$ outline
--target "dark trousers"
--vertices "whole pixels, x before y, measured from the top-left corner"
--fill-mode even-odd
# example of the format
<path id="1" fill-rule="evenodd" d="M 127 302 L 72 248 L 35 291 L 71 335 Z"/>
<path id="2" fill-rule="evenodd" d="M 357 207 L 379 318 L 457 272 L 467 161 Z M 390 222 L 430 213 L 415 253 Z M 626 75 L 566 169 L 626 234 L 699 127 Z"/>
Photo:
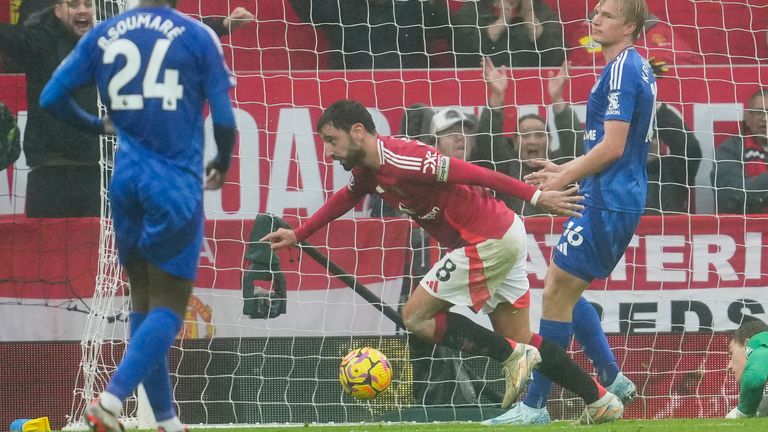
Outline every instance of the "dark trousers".
<path id="1" fill-rule="evenodd" d="M 99 164 L 92 165 L 70 166 L 42 166 L 33 168 L 28 176 L 26 203 L 26 216 L 32 218 L 98 217 L 101 212 L 100 182 L 101 176 Z"/>

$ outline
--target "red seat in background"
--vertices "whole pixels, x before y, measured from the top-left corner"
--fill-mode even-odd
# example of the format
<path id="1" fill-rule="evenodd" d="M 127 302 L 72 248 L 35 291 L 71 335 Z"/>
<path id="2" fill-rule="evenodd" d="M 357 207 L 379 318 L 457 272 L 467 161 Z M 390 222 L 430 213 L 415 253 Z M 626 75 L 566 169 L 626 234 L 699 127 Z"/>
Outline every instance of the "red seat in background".
<path id="1" fill-rule="evenodd" d="M 219 1 L 179 0 L 178 9 L 193 16 L 227 16 L 231 10 L 239 6 L 244 7 L 256 15 L 256 23 L 250 23 L 240 28 L 231 36 L 222 38 L 225 56 L 233 72 L 269 70 L 317 70 L 328 69 L 327 53 L 328 45 L 323 32 L 317 32 L 312 25 L 301 21 L 288 0 L 269 0 L 249 1 L 243 0 Z"/>
<path id="2" fill-rule="evenodd" d="M 768 43 L 766 39 L 768 32 L 768 3 L 760 6 L 755 1 L 741 0 L 706 1 L 696 0 L 646 0 L 651 12 L 672 26 L 675 38 L 679 38 L 704 55 L 705 64 L 754 64 L 768 61 Z M 566 33 L 574 26 L 578 26 L 580 22 L 595 6 L 596 0 L 543 0 L 559 13 Z"/>

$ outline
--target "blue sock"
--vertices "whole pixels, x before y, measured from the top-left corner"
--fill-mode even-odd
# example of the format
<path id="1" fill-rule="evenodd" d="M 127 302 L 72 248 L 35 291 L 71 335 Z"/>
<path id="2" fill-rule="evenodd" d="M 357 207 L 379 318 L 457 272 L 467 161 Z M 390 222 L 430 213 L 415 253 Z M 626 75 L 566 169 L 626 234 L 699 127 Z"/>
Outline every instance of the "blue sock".
<path id="1" fill-rule="evenodd" d="M 165 360 L 159 365 L 151 370 L 149 374 L 144 378 L 143 383 L 151 406 L 157 421 L 163 421 L 175 417 L 176 413 L 173 404 L 173 400 L 169 370 L 167 356 Z M 146 313 L 132 312 L 130 318 L 130 331 L 131 335 L 135 335 L 147 315 Z"/>
<path id="2" fill-rule="evenodd" d="M 524 401 L 525 405 L 535 408 L 545 408 L 551 391 L 552 383 L 550 379 L 535 370 L 533 373 L 533 379 L 529 385 Z M 572 333 L 572 322 L 563 322 L 541 319 L 539 334 L 542 338 L 546 339 L 562 347 L 567 349 Z"/>
<path id="3" fill-rule="evenodd" d="M 129 346 L 118 368 L 107 386 L 106 391 L 116 396 L 121 400 L 125 400 L 150 373 L 154 369 L 164 363 L 167 369 L 167 353 L 181 327 L 182 318 L 169 308 L 162 307 L 153 309 L 142 321 L 136 325 L 136 332 L 132 336 Z"/>
<path id="4" fill-rule="evenodd" d="M 584 297 L 581 297 L 573 309 L 573 328 L 575 337 L 581 346 L 587 356 L 592 362 L 598 374 L 601 383 L 606 386 L 612 384 L 619 372 L 617 361 L 609 345 L 596 310 Z"/>

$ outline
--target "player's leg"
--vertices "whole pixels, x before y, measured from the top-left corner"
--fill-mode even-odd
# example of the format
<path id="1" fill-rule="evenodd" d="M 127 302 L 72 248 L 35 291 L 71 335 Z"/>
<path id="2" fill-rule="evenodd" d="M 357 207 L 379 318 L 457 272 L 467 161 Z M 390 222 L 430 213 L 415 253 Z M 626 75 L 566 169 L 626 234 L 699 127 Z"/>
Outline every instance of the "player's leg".
<path id="1" fill-rule="evenodd" d="M 516 338 L 518 342 L 529 343 L 539 349 L 542 360 L 528 391 L 545 375 L 553 379 L 559 384 L 579 395 L 588 403 L 596 402 L 604 390 L 592 380 L 590 376 L 574 362 L 560 345 L 531 332 L 529 316 L 530 294 L 527 276 L 525 255 L 521 254 L 501 285 L 494 295 L 486 304 L 486 310 L 492 308 L 489 314 L 495 330 L 508 338 Z M 545 407 L 531 407 L 523 403 L 518 403 L 510 411 L 494 419 L 489 420 L 486 424 L 529 424 L 546 423 L 550 419 Z"/>
<path id="2" fill-rule="evenodd" d="M 636 388 L 633 382 L 621 373 L 615 356 L 606 337 L 599 317 L 594 307 L 582 295 L 573 309 L 573 334 L 592 363 L 596 370 L 601 384 L 605 386 L 608 391 L 619 397 L 624 404 L 630 403 L 636 398 Z"/>
<path id="3" fill-rule="evenodd" d="M 124 164 L 141 166 L 143 172 L 135 176 L 114 176 L 111 189 L 118 192 L 113 198 L 118 250 L 122 263 L 132 265 L 137 255 L 146 262 L 147 295 L 137 300 L 148 313 L 132 336 L 131 342 L 118 368 L 100 399 L 102 405 L 111 405 L 109 394 L 120 403 L 113 412 L 119 412 L 122 402 L 133 392 L 140 382 L 144 382 L 159 425 L 169 431 L 182 429 L 174 411 L 166 355 L 181 328 L 183 317 L 195 277 L 202 239 L 202 185 L 197 177 L 157 160 L 129 161 L 123 159 Z M 138 219 L 138 229 L 125 229 L 132 223 L 126 223 Z M 126 200 L 124 196 L 132 196 L 133 200 Z M 130 167 L 125 167 L 121 172 L 129 171 Z M 140 233 L 136 241 L 136 232 Z"/>
<path id="4" fill-rule="evenodd" d="M 426 274 L 403 308 L 403 316 L 407 328 L 423 339 L 469 353 L 491 357 L 501 362 L 507 379 L 507 388 L 502 406 L 508 407 L 526 385 L 530 372 L 539 361 L 538 352 L 527 345 L 515 343 L 459 314 L 447 312 L 452 305 L 470 306 L 476 313 L 483 307 L 513 263 L 512 253 L 522 253 L 525 247 L 507 238 L 488 240 L 477 245 L 472 245 L 449 252 Z"/>

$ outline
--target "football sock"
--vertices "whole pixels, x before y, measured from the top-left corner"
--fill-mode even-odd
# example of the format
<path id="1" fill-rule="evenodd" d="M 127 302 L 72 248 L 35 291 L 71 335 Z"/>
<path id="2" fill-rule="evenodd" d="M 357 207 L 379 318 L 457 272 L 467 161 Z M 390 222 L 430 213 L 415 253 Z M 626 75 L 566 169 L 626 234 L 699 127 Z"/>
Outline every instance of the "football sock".
<path id="1" fill-rule="evenodd" d="M 151 370 L 142 381 L 155 417 L 158 422 L 165 420 L 171 420 L 176 417 L 173 400 L 167 355 L 165 360 Z M 147 316 L 147 313 L 132 312 L 130 315 L 130 328 L 131 336 L 135 334 Z M 165 429 L 169 431 L 177 429 Z"/>
<path id="2" fill-rule="evenodd" d="M 165 307 L 159 307 L 150 311 L 133 335 L 127 350 L 118 368 L 107 386 L 106 391 L 118 397 L 121 401 L 126 399 L 147 376 L 151 372 L 163 362 L 167 365 L 167 353 L 181 328 L 182 318 L 170 309 Z"/>
<path id="3" fill-rule="evenodd" d="M 538 370 L 563 387 L 575 393 L 583 399 L 586 404 L 590 404 L 596 402 L 601 396 L 601 388 L 591 376 L 579 366 L 575 362 L 565 350 L 560 346 L 545 338 L 542 343 L 540 350 L 542 361 L 539 365 Z M 548 396 L 548 392 L 544 397 L 545 403 Z M 546 404 L 542 406 L 537 406 L 537 408 L 543 408 Z M 534 383 L 539 378 L 534 378 Z M 525 404 L 528 405 L 527 398 Z M 551 382 L 548 387 L 551 388 Z"/>
<path id="4" fill-rule="evenodd" d="M 500 362 L 505 361 L 512 353 L 516 344 L 500 335 L 474 322 L 468 318 L 460 314 L 443 311 L 437 314 L 434 319 L 436 323 L 434 336 L 436 343 L 468 353 L 492 358 Z"/>
<path id="5" fill-rule="evenodd" d="M 560 322 L 541 319 L 540 324 L 540 329 L 539 334 L 544 340 L 539 348 L 542 358 L 542 365 L 547 362 L 543 349 L 547 340 L 563 348 L 567 347 L 570 340 L 573 325 L 569 322 Z M 529 385 L 524 401 L 525 405 L 535 408 L 542 408 L 546 407 L 549 395 L 551 391 L 552 381 L 541 373 L 541 367 L 533 372 L 533 378 Z"/>
<path id="6" fill-rule="evenodd" d="M 592 362 L 597 371 L 600 382 L 604 385 L 611 385 L 620 371 L 615 357 L 609 345 L 596 310 L 584 297 L 580 297 L 573 310 L 573 328 L 574 336 L 581 346 L 587 356 Z"/>

